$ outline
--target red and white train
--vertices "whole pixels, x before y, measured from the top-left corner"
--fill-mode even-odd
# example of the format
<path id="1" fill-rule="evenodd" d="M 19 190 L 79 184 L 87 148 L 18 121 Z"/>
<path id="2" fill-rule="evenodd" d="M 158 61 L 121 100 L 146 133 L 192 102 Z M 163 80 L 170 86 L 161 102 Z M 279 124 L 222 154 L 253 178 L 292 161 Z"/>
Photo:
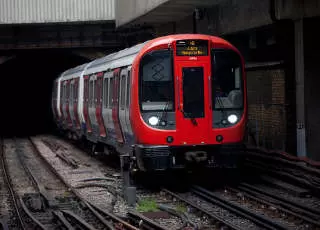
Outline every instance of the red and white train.
<path id="1" fill-rule="evenodd" d="M 209 166 L 221 162 L 228 162 L 230 151 L 222 151 L 233 146 L 241 146 L 246 132 L 247 110 L 246 79 L 244 69 L 244 61 L 242 55 L 233 45 L 218 37 L 195 34 L 182 34 L 161 37 L 148 41 L 65 71 L 54 82 L 52 101 L 53 114 L 58 127 L 74 137 L 83 138 L 88 141 L 107 150 L 111 148 L 120 155 L 129 154 L 133 168 L 144 171 L 183 168 L 193 161 Z"/>

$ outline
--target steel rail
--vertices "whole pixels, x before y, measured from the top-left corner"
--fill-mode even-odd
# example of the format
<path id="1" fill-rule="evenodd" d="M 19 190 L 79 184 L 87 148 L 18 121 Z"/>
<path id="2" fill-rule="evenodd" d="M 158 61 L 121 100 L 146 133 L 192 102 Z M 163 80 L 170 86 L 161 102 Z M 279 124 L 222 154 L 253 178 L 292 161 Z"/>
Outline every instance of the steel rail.
<path id="1" fill-rule="evenodd" d="M 3 170 L 4 177 L 6 182 L 7 183 L 10 194 L 11 195 L 15 210 L 16 213 L 18 217 L 20 224 L 22 228 L 22 229 L 26 229 L 25 226 L 25 225 L 21 216 L 20 210 L 16 201 L 16 198 L 15 193 L 10 182 L 10 178 L 8 172 L 7 174 L 7 169 L 5 159 L 3 144 L 3 140 L 1 137 L 0 144 L 0 154 L 1 162 Z"/>
<path id="2" fill-rule="evenodd" d="M 43 160 L 47 165 L 52 172 L 53 173 L 60 179 L 65 186 L 69 188 L 76 197 L 84 203 L 87 204 L 89 204 L 94 208 L 100 211 L 101 209 L 93 204 L 83 199 L 77 190 L 70 185 L 58 172 L 47 160 L 41 153 L 37 146 L 29 136 L 29 140 L 33 147 L 35 151 L 39 156 L 39 157 L 43 159 Z M 117 222 L 122 224 L 127 228 L 125 229 L 134 230 L 139 230 L 139 229 L 124 221 L 114 215 L 113 214 L 106 211 L 105 211 L 102 213 L 110 218 L 113 222 Z M 113 224 L 111 223 L 110 223 L 111 225 Z"/>
<path id="3" fill-rule="evenodd" d="M 174 193 L 166 189 L 162 189 L 163 192 L 169 194 L 169 195 L 174 197 L 179 200 L 191 206 L 196 209 L 205 214 L 209 217 L 227 226 L 231 229 L 237 230 L 241 230 L 243 229 L 233 224 L 228 221 L 223 219 L 217 215 L 214 214 L 202 208 L 196 204 Z"/>
<path id="4" fill-rule="evenodd" d="M 280 230 L 278 229 L 284 230 L 289 228 L 286 227 L 281 224 L 276 223 L 271 219 L 247 209 L 233 203 L 229 201 L 225 200 L 214 194 L 210 191 L 198 186 L 192 186 L 191 192 L 205 199 L 226 209 L 255 223 L 267 229 L 275 229 Z"/>

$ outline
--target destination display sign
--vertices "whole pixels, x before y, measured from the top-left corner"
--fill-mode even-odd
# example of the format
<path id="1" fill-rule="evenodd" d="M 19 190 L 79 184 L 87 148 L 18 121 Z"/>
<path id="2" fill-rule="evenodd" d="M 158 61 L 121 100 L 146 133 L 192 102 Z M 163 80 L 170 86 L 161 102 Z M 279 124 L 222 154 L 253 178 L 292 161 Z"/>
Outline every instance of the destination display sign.
<path id="1" fill-rule="evenodd" d="M 179 56 L 207 56 L 208 54 L 208 41 L 206 40 L 178 40 L 176 43 L 176 55 Z"/>

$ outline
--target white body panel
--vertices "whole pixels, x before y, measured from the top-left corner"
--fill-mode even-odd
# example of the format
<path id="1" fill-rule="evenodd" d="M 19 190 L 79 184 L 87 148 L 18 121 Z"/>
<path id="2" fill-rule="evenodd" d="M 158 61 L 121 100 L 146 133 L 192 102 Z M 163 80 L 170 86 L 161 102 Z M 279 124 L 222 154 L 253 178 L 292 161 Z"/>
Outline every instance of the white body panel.
<path id="1" fill-rule="evenodd" d="M 57 88 L 57 109 L 58 113 L 57 114 L 59 118 L 61 118 L 61 114 L 62 116 L 60 109 L 61 99 L 60 101 L 61 89 L 61 79 L 63 74 L 61 74 L 59 78 L 57 80 L 58 83 Z"/>

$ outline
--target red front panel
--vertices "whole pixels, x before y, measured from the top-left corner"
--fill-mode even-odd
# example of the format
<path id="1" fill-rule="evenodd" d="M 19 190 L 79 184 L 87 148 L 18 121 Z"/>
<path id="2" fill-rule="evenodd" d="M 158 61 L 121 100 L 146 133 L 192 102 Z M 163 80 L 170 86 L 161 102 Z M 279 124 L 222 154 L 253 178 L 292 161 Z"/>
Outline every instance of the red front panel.
<path id="1" fill-rule="evenodd" d="M 244 111 L 243 115 L 238 123 L 232 127 L 216 129 L 212 128 L 212 114 L 213 116 L 212 106 L 209 95 L 211 90 L 209 77 L 211 72 L 210 56 L 174 56 L 174 64 L 175 92 L 175 104 L 177 116 L 177 130 L 167 130 L 155 129 L 151 127 L 142 119 L 139 102 L 139 70 L 142 57 L 147 53 L 157 50 L 171 48 L 176 51 L 175 41 L 187 39 L 201 39 L 209 41 L 209 53 L 211 48 L 218 48 L 231 49 L 240 54 L 236 48 L 226 41 L 220 38 L 211 36 L 194 34 L 194 35 L 185 34 L 181 35 L 172 35 L 156 39 L 144 47 L 136 58 L 133 64 L 132 73 L 133 78 L 132 83 L 131 99 L 130 112 L 131 116 L 130 118 L 135 138 L 136 143 L 148 145 L 179 145 L 190 140 L 184 132 L 188 132 L 195 138 L 195 142 L 206 140 L 211 144 L 221 144 L 216 141 L 216 135 L 223 135 L 224 139 L 222 143 L 232 143 L 240 141 L 243 135 L 246 123 L 246 91 L 244 88 Z M 183 65 L 191 67 L 204 66 L 203 77 L 203 81 L 206 86 L 204 90 L 205 97 L 204 100 L 204 110 L 205 114 L 204 118 L 195 118 L 196 123 L 192 123 L 191 119 L 183 117 L 183 110 L 178 110 L 178 94 L 180 98 L 180 109 L 184 108 L 183 99 L 183 85 L 182 72 Z M 166 137 L 171 136 L 175 139 L 172 143 L 166 143 Z M 177 89 L 181 90 L 177 94 Z M 200 138 L 203 134 L 205 138 Z M 191 128 L 192 132 L 189 132 Z M 245 84 L 245 75 L 244 82 Z"/>
<path id="2" fill-rule="evenodd" d="M 103 73 L 99 73 L 97 76 L 97 92 L 96 113 L 96 117 L 99 127 L 99 132 L 100 136 L 105 137 L 106 135 L 106 130 L 105 128 L 103 119 L 102 114 L 102 89 Z"/>
<path id="3" fill-rule="evenodd" d="M 73 105 L 74 114 L 76 122 L 76 129 L 80 129 L 80 121 L 78 111 L 78 100 L 79 92 L 78 94 L 79 90 L 79 78 L 76 78 L 74 83 L 75 87 L 74 96 L 74 107 Z"/>
<path id="4" fill-rule="evenodd" d="M 175 63 L 175 76 L 177 76 L 176 91 L 177 98 L 176 99 L 176 122 L 177 138 L 178 144 L 206 144 L 210 142 L 209 135 L 212 125 L 212 111 L 209 106 L 210 102 L 209 90 L 210 60 L 206 60 L 208 58 L 203 58 L 204 60 L 200 61 L 180 61 Z"/>
<path id="5" fill-rule="evenodd" d="M 84 76 L 84 97 L 83 111 L 84 117 L 86 124 L 87 132 L 92 132 L 91 124 L 90 122 L 88 109 L 89 97 L 89 76 Z"/>
<path id="6" fill-rule="evenodd" d="M 123 143 L 124 142 L 121 129 L 119 115 L 119 91 L 120 73 L 120 69 L 116 69 L 114 72 L 114 82 L 113 97 L 113 101 L 112 116 L 114 124 L 117 140 L 119 143 Z"/>

